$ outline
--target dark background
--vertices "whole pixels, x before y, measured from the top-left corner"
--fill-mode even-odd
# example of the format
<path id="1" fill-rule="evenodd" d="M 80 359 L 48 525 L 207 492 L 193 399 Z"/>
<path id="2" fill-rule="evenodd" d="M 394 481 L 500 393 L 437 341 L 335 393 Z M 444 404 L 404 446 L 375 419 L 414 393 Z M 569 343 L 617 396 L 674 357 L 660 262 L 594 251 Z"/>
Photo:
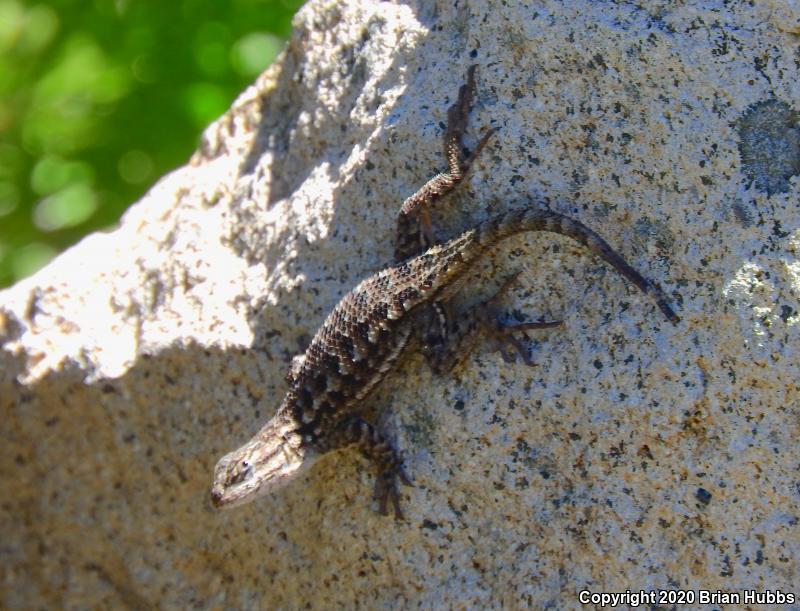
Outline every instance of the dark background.
<path id="1" fill-rule="evenodd" d="M 279 53 L 290 30 L 291 19 L 301 0 L 70 0 L 0 0 L 0 288 L 34 272 L 51 258 L 93 230 L 107 228 L 163 174 L 185 163 L 197 146 L 202 129 L 226 110 L 232 101 Z"/>

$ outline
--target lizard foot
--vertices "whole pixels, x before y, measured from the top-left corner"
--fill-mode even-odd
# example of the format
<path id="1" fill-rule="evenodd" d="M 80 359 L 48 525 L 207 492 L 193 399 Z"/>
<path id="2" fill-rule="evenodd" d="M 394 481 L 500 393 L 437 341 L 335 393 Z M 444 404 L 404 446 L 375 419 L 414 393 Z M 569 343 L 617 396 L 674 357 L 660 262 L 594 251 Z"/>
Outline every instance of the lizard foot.
<path id="1" fill-rule="evenodd" d="M 385 468 L 378 474 L 376 478 L 374 494 L 373 498 L 379 502 L 379 510 L 382 515 L 387 515 L 387 507 L 388 501 L 391 501 L 393 508 L 396 521 L 404 519 L 399 500 L 398 480 L 404 485 L 414 487 L 403 467 L 402 462 L 399 461 L 393 465 Z"/>
<path id="2" fill-rule="evenodd" d="M 351 416 L 341 423 L 338 430 L 341 437 L 337 445 L 353 444 L 360 448 L 364 455 L 376 465 L 378 472 L 375 483 L 374 498 L 378 501 L 381 514 L 386 515 L 388 500 L 392 503 L 397 521 L 403 519 L 399 501 L 398 480 L 405 485 L 412 486 L 411 481 L 404 469 L 402 460 L 390 441 L 384 437 L 374 425 L 358 416 Z"/>
<path id="3" fill-rule="evenodd" d="M 501 352 L 505 362 L 515 362 L 515 352 L 521 356 L 526 365 L 531 366 L 535 365 L 530 356 L 526 345 L 520 339 L 517 334 L 521 333 L 527 338 L 524 334 L 525 331 L 555 327 L 562 324 L 561 320 L 552 321 L 530 322 L 508 325 L 504 325 L 497 319 L 494 328 L 487 324 L 487 332 L 492 343 L 492 350 Z M 522 272 L 518 271 L 505 280 L 493 296 L 483 303 L 487 313 L 493 310 L 499 300 L 518 279 Z"/>
<path id="4" fill-rule="evenodd" d="M 544 321 L 540 322 L 530 322 L 504 326 L 498 323 L 497 328 L 493 329 L 488 332 L 492 346 L 492 351 L 499 351 L 502 355 L 505 362 L 515 362 L 517 353 L 521 356 L 525 364 L 529 366 L 536 366 L 529 354 L 528 348 L 525 344 L 516 334 L 522 333 L 525 338 L 524 331 L 537 329 L 541 329 L 555 327 L 561 325 L 563 321 Z"/>

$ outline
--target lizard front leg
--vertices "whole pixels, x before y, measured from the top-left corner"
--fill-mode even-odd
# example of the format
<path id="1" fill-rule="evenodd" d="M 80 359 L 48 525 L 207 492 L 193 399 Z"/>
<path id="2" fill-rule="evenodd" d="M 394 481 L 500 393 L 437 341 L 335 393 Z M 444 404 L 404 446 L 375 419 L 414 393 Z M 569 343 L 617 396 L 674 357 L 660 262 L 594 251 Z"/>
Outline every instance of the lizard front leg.
<path id="1" fill-rule="evenodd" d="M 492 129 L 487 130 L 477 144 L 474 151 L 468 155 L 464 154 L 463 136 L 467 130 L 468 118 L 475 90 L 475 64 L 468 69 L 466 83 L 460 88 L 457 100 L 448 110 L 448 122 L 444 137 L 444 152 L 448 165 L 448 170 L 433 177 L 415 193 L 405 200 L 398 215 L 395 255 L 395 261 L 399 262 L 419 254 L 437 242 L 430 218 L 429 209 L 431 205 L 451 192 L 463 179 L 475 160 L 496 130 Z"/>
<path id="2" fill-rule="evenodd" d="M 365 456 L 375 463 L 378 471 L 375 484 L 374 497 L 379 503 L 380 512 L 386 516 L 388 500 L 392 503 L 396 519 L 403 519 L 399 501 L 398 480 L 405 485 L 412 486 L 411 480 L 405 472 L 402 460 L 390 441 L 383 436 L 374 425 L 358 416 L 350 416 L 340 423 L 336 430 L 338 439 L 331 440 L 338 446 L 355 445 L 362 451 Z"/>

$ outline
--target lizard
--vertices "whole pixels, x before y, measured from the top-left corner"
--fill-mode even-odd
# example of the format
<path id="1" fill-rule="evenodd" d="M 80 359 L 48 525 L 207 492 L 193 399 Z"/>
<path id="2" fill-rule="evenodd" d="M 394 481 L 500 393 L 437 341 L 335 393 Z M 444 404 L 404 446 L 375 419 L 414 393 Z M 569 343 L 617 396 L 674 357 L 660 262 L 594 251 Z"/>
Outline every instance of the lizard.
<path id="1" fill-rule="evenodd" d="M 570 237 L 585 246 L 652 299 L 671 324 L 680 321 L 662 290 L 635 270 L 603 238 L 575 218 L 532 205 L 499 213 L 447 242 L 437 241 L 430 218 L 431 205 L 451 193 L 464 179 L 477 156 L 497 130 L 487 129 L 470 154 L 462 143 L 476 86 L 474 64 L 448 113 L 443 146 L 449 170 L 433 177 L 403 203 L 398 216 L 394 264 L 367 278 L 345 295 L 328 315 L 303 354 L 295 358 L 286 377 L 289 389 L 274 415 L 246 444 L 222 457 L 216 465 L 211 494 L 212 505 L 219 508 L 235 507 L 284 486 L 331 450 L 356 445 L 377 467 L 374 496 L 383 515 L 391 501 L 396 519 L 403 519 L 399 501 L 399 483 L 412 486 L 400 455 L 390 440 L 362 415 L 370 394 L 396 364 L 416 333 L 423 353 L 435 372 L 448 372 L 462 362 L 481 336 L 489 336 L 506 357 L 510 347 L 526 356 L 517 333 L 555 326 L 561 321 L 550 321 L 503 324 L 495 314 L 495 303 L 519 275 L 510 277 L 491 298 L 471 308 L 456 321 L 447 320 L 445 304 L 458 293 L 477 260 L 504 239 L 521 232 L 546 231 Z"/>

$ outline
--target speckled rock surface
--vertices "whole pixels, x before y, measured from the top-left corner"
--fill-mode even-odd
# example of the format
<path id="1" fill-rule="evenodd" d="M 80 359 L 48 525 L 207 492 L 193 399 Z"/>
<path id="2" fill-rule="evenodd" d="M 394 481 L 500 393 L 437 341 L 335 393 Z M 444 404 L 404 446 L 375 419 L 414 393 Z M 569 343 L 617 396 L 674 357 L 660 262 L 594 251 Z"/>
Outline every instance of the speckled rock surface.
<path id="1" fill-rule="evenodd" d="M 288 51 L 209 131 L 191 163 L 161 181 L 112 234 L 91 236 L 32 278 L 0 294 L 0 606 L 7 608 L 372 608 L 579 607 L 578 593 L 661 589 L 791 591 L 800 584 L 800 406 L 799 395 L 800 259 L 797 106 L 800 97 L 798 4 L 776 1 L 755 3 L 433 2 L 312 2 L 300 12 Z M 435 213 L 436 223 L 448 236 L 505 208 L 534 203 L 576 216 L 594 228 L 674 298 L 683 322 L 674 328 L 617 275 L 568 240 L 539 233 L 511 240 L 478 267 L 457 308 L 484 297 L 508 274 L 523 268 L 519 285 L 505 300 L 512 314 L 564 318 L 564 327 L 530 335 L 536 367 L 506 363 L 483 344 L 452 377 L 436 378 L 414 354 L 373 398 L 383 424 L 403 450 L 416 487 L 404 490 L 405 524 L 381 517 L 371 499 L 372 472 L 356 452 L 334 453 L 281 492 L 222 514 L 211 509 L 208 494 L 214 463 L 259 428 L 281 400 L 284 369 L 344 292 L 391 259 L 395 213 L 401 201 L 443 165 L 440 142 L 445 114 L 470 63 L 479 65 L 479 91 L 471 124 L 502 128 L 463 189 Z"/>

